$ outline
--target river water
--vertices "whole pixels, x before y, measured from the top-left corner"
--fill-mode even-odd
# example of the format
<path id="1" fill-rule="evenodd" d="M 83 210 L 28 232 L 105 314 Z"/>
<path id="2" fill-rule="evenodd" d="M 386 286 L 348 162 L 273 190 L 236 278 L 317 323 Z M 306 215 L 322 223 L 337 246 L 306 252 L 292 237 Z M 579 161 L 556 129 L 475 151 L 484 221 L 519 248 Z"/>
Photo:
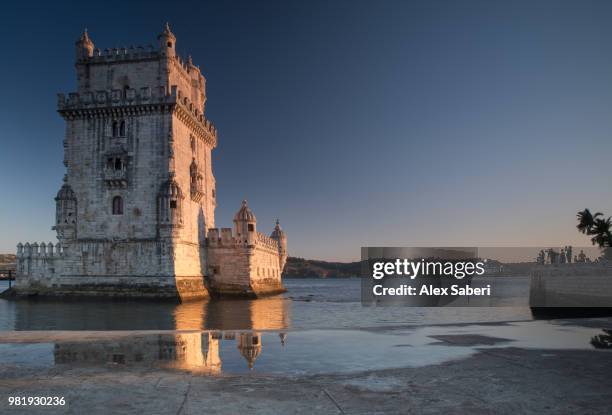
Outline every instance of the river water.
<path id="1" fill-rule="evenodd" d="M 347 373 L 399 367 L 418 367 L 471 356 L 484 348 L 511 347 L 547 349 L 592 349 L 591 339 L 612 323 L 612 319 L 578 322 L 534 320 L 526 303 L 529 284 L 526 278 L 509 283 L 508 307 L 368 307 L 361 304 L 361 280 L 356 279 L 288 279 L 284 281 L 289 292 L 278 296 L 253 300 L 211 300 L 177 304 L 168 302 L 91 300 L 0 300 L 0 370 L 18 373 L 27 369 L 68 371 L 84 365 L 102 370 L 132 370 L 143 366 L 165 368 L 205 375 L 239 374 L 296 375 L 327 373 Z M 0 291 L 8 287 L 8 283 L 0 281 Z"/>
<path id="2" fill-rule="evenodd" d="M 212 300 L 180 304 L 147 301 L 107 300 L 0 300 L 0 330 L 246 330 L 369 329 L 407 326 L 532 320 L 532 316 L 526 304 L 528 293 L 528 278 L 513 283 L 515 301 L 509 301 L 510 307 L 447 307 L 432 308 L 410 307 L 366 307 L 361 304 L 361 286 L 359 278 L 344 279 L 284 279 L 288 292 L 280 296 L 251 300 Z M 8 286 L 8 282 L 0 280 L 0 291 Z"/>

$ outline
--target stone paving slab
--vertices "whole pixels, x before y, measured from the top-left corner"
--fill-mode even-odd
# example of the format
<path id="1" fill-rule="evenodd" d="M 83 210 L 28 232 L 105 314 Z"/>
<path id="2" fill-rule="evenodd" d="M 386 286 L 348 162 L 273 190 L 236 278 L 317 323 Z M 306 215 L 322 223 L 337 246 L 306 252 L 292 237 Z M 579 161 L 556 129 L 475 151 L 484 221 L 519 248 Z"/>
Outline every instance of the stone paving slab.
<path id="1" fill-rule="evenodd" d="M 612 400 L 610 377 L 612 370 L 612 351 L 598 350 L 570 351 L 529 350 L 514 348 L 483 349 L 470 358 L 416 368 L 406 368 L 338 375 L 294 376 L 235 375 L 206 376 L 168 369 L 119 366 L 113 367 L 72 367 L 61 365 L 46 370 L 0 366 L 0 413 L 67 414 L 239 414 L 343 414 L 436 414 L 514 414 L 518 413 L 557 414 L 571 413 L 608 414 Z M 68 403 L 66 407 L 37 407 L 19 408 L 7 406 L 7 396 L 65 396 Z"/>

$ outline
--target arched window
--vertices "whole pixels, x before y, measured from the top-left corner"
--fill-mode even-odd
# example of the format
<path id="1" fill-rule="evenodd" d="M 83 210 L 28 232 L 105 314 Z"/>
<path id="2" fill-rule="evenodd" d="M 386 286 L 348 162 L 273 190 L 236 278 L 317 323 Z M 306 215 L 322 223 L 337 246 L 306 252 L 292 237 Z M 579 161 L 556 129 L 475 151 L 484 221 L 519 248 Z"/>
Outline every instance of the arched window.
<path id="1" fill-rule="evenodd" d="M 118 171 L 123 169 L 123 164 L 121 159 L 120 158 L 116 158 L 114 164 L 114 169 Z"/>
<path id="2" fill-rule="evenodd" d="M 114 121 L 112 124 L 112 135 L 113 137 L 117 137 L 119 132 L 118 131 L 118 125 L 117 121 Z"/>
<path id="3" fill-rule="evenodd" d="M 122 215 L 123 213 L 123 201 L 122 197 L 118 196 L 115 196 L 112 201 L 112 214 L 115 215 Z"/>
<path id="4" fill-rule="evenodd" d="M 126 125 L 124 120 L 122 120 L 120 124 L 120 129 L 119 134 L 122 138 L 123 137 L 126 135 Z"/>

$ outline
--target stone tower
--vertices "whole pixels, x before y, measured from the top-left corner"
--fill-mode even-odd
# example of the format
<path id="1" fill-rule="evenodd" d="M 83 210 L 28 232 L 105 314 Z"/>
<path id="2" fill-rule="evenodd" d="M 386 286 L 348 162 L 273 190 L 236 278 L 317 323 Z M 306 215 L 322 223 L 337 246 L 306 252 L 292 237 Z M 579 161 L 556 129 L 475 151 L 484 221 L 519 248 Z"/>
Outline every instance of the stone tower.
<path id="1" fill-rule="evenodd" d="M 206 277 L 211 274 L 210 257 L 209 229 L 215 229 L 216 187 L 212 167 L 211 152 L 217 145 L 217 130 L 205 116 L 206 80 L 189 57 L 185 62 L 176 52 L 176 38 L 167 23 L 157 38 L 157 47 L 133 46 L 99 50 L 85 31 L 75 44 L 76 92 L 58 95 L 58 111 L 65 121 L 64 160 L 66 171 L 63 184 L 56 197 L 56 230 L 59 244 L 27 244 L 18 246 L 18 275 L 23 276 L 16 285 L 24 292 L 39 287 L 62 293 L 92 295 L 108 294 L 115 295 L 194 298 L 208 296 Z M 239 256 L 243 247 L 265 245 L 266 252 L 273 248 L 280 253 L 277 242 L 257 233 L 255 217 L 245 203 L 235 221 L 235 229 L 239 244 L 226 253 Z M 267 278 L 276 279 L 279 272 L 278 257 L 276 263 L 267 265 Z M 280 284 L 275 282 L 273 291 L 278 291 Z M 248 275 L 244 286 L 250 287 Z M 258 261 L 259 253 L 250 259 Z M 216 282 L 222 282 L 218 273 Z"/>

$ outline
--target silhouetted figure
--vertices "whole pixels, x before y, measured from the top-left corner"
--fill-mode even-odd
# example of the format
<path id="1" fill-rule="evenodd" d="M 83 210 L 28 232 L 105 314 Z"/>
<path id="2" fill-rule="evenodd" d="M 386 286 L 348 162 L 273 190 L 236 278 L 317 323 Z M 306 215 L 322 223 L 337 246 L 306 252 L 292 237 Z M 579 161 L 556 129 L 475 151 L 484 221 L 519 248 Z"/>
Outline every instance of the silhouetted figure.
<path id="1" fill-rule="evenodd" d="M 548 259 L 550 264 L 555 264 L 559 263 L 559 253 L 555 251 L 551 248 L 550 247 L 547 251 Z"/>
<path id="2" fill-rule="evenodd" d="M 540 250 L 539 254 L 538 255 L 536 260 L 538 264 L 539 264 L 543 265 L 545 262 L 545 254 L 544 250 Z"/>
<path id="3" fill-rule="evenodd" d="M 567 246 L 565 251 L 566 253 L 567 263 L 572 263 L 572 246 Z"/>

